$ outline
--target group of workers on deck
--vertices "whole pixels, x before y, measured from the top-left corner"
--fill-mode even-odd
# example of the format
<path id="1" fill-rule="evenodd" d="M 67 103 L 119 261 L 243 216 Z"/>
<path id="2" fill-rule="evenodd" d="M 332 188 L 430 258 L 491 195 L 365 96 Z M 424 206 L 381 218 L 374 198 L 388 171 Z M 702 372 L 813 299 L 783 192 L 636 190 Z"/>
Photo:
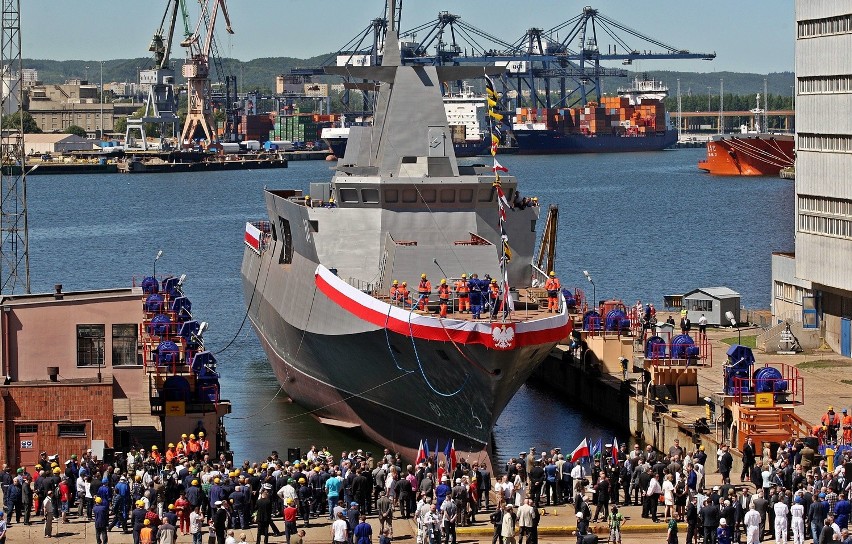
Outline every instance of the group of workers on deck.
<path id="1" fill-rule="evenodd" d="M 446 278 L 441 279 L 437 290 L 438 296 L 440 317 L 445 318 L 451 303 L 453 292 L 458 303 L 457 312 L 462 313 L 471 313 L 474 319 L 480 319 L 483 311 L 490 312 L 491 319 L 495 319 L 500 307 L 500 288 L 498 282 L 487 274 L 481 280 L 475 272 L 469 276 L 464 272 L 451 288 Z M 432 284 L 423 272 L 417 290 L 417 299 L 413 301 L 406 281 L 393 280 L 389 295 L 392 304 L 425 311 L 432 292 Z M 552 270 L 545 284 L 548 296 L 548 312 L 558 312 L 558 298 L 561 284 Z"/>

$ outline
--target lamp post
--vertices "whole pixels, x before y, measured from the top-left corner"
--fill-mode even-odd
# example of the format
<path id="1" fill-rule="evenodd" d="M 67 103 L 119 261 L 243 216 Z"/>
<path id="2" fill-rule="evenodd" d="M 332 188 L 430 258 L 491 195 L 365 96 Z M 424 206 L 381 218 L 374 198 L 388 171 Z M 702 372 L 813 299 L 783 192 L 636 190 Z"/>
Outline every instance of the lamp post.
<path id="1" fill-rule="evenodd" d="M 154 271 L 153 275 L 156 280 L 156 264 L 158 260 L 159 260 L 163 253 L 163 251 L 161 250 L 159 250 L 154 260 Z"/>
<path id="2" fill-rule="evenodd" d="M 593 288 L 593 301 L 595 305 L 596 308 L 598 304 L 596 296 L 596 286 L 591 276 L 587 270 L 583 270 L 583 273 L 587 280 L 592 284 Z"/>
<path id="3" fill-rule="evenodd" d="M 104 61 L 100 61 L 100 132 L 99 136 L 100 140 L 104 140 L 103 129 L 104 101 L 104 96 L 103 73 L 103 67 Z"/>

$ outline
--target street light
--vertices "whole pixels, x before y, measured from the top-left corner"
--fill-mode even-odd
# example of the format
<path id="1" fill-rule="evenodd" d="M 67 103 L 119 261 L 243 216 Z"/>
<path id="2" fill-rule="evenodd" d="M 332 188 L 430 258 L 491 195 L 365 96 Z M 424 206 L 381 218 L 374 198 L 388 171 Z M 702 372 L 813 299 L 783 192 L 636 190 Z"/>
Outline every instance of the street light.
<path id="1" fill-rule="evenodd" d="M 154 273 L 153 275 L 156 280 L 156 264 L 157 262 L 161 257 L 163 253 L 163 251 L 161 250 L 159 250 L 154 260 Z"/>
<path id="2" fill-rule="evenodd" d="M 739 326 L 738 322 L 735 318 L 733 313 L 731 311 L 727 311 L 725 315 L 726 319 L 730 321 L 732 327 L 736 327 L 738 332 L 738 345 L 741 345 L 741 330 Z"/>
<path id="3" fill-rule="evenodd" d="M 103 71 L 104 61 L 100 61 L 100 132 L 99 137 L 102 142 L 104 139 L 103 131 L 104 99 Z"/>
<path id="4" fill-rule="evenodd" d="M 596 297 L 596 286 L 591 276 L 587 270 L 583 270 L 583 273 L 587 280 L 592 284 L 593 288 L 593 301 L 596 307 L 598 303 Z"/>

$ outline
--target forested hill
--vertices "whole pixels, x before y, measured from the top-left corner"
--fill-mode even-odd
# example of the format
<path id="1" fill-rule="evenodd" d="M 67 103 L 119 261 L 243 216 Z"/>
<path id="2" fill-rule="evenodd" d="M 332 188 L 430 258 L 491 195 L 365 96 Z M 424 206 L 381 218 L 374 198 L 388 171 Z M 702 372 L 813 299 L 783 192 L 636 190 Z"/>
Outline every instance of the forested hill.
<path id="1" fill-rule="evenodd" d="M 680 79 L 681 94 L 685 96 L 707 95 L 709 86 L 710 94 L 719 96 L 720 79 L 724 79 L 724 94 L 749 95 L 763 92 L 763 80 L 767 80 L 769 94 L 790 96 L 795 78 L 792 72 L 763 74 L 726 72 L 708 72 L 642 71 L 640 75 L 660 80 L 669 86 L 671 97 L 676 94 L 677 80 Z M 267 92 L 274 90 L 275 76 L 287 73 L 293 68 L 316 68 L 324 61 L 333 57 L 333 52 L 306 59 L 299 59 L 291 57 L 278 57 L 260 58 L 245 62 L 234 59 L 222 59 L 225 70 L 238 77 L 240 90 L 245 91 L 257 89 Z M 78 60 L 60 61 L 40 59 L 24 59 L 24 67 L 38 69 L 39 79 L 48 84 L 62 83 L 71 78 L 87 79 L 94 84 L 100 81 L 100 61 L 90 60 Z M 138 70 L 151 66 L 150 58 L 105 60 L 103 66 L 103 78 L 105 82 L 120 81 L 132 82 L 137 80 Z M 619 87 L 628 86 L 635 74 L 627 78 L 610 78 L 605 81 L 603 87 L 604 92 L 612 93 Z M 183 61 L 183 57 L 174 57 L 173 61 L 180 81 L 180 65 Z"/>

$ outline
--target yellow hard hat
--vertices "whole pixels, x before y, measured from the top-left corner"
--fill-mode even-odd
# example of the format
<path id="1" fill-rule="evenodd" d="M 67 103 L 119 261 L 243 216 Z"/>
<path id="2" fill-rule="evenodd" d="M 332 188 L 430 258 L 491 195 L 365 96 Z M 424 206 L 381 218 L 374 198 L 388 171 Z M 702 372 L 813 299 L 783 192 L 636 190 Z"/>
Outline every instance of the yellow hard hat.
<path id="1" fill-rule="evenodd" d="M 440 283 L 442 284 L 442 285 L 447 283 L 446 279 L 441 279 Z"/>
<path id="2" fill-rule="evenodd" d="M 102 498 L 100 496 L 96 496 L 98 497 L 95 497 L 95 501 L 98 505 L 99 504 L 102 502 Z"/>
<path id="3" fill-rule="evenodd" d="M 461 276 L 462 280 L 463 279 L 467 278 L 467 274 L 466 273 L 462 273 Z"/>
<path id="4" fill-rule="evenodd" d="M 549 274 L 549 276 L 553 277 L 554 275 L 555 277 L 555 271 L 550 271 Z"/>
<path id="5" fill-rule="evenodd" d="M 249 468 L 247 472 L 249 473 L 247 474 L 254 474 L 254 470 L 253 468 Z"/>
<path id="6" fill-rule="evenodd" d="M 194 434 L 190 434 L 189 437 L 190 439 L 194 439 L 196 438 Z"/>
<path id="7" fill-rule="evenodd" d="M 143 525 L 146 526 L 150 526 L 151 524 L 151 520 L 149 519 L 144 519 Z"/>
<path id="8" fill-rule="evenodd" d="M 173 510 L 175 509 L 175 505 L 173 504 L 169 504 L 168 506 L 168 510 Z"/>
<path id="9" fill-rule="evenodd" d="M 266 463 L 262 463 L 261 466 L 262 469 L 266 469 L 268 466 L 268 464 Z"/>
<path id="10" fill-rule="evenodd" d="M 424 273 L 422 273 L 421 276 L 422 279 L 426 279 L 427 277 L 428 276 Z"/>
<path id="11" fill-rule="evenodd" d="M 492 279 L 491 282 L 492 284 L 496 284 L 497 282 L 497 280 L 496 279 Z"/>
<path id="12" fill-rule="evenodd" d="M 195 486 L 199 485 L 199 481 L 197 479 L 193 479 L 195 480 L 192 480 L 191 485 Z"/>
<path id="13" fill-rule="evenodd" d="M 827 426 L 823 426 L 822 429 L 823 430 L 827 430 Z"/>
<path id="14" fill-rule="evenodd" d="M 407 286 L 407 282 L 403 281 L 402 284 L 403 286 Z"/>
<path id="15" fill-rule="evenodd" d="M 393 280 L 393 285 L 398 285 L 399 281 L 398 283 L 398 280 Z"/>
<path id="16" fill-rule="evenodd" d="M 833 411 L 833 406 L 829 406 L 828 409 L 828 411 Z"/>
<path id="17" fill-rule="evenodd" d="M 136 506 L 144 506 L 144 501 L 140 499 L 135 502 Z"/>
<path id="18" fill-rule="evenodd" d="M 306 479 L 304 478 L 299 478 L 298 483 L 305 483 L 306 481 Z"/>
<path id="19" fill-rule="evenodd" d="M 59 467 L 55 467 L 53 470 L 54 475 L 55 474 L 59 474 L 60 472 L 60 471 Z"/>
<path id="20" fill-rule="evenodd" d="M 168 448 L 173 448 L 175 447 L 174 443 L 169 443 L 168 446 Z"/>
<path id="21" fill-rule="evenodd" d="M 200 431 L 198 436 L 200 437 L 204 437 L 205 435 L 206 434 L 202 431 L 201 433 Z"/>
<path id="22" fill-rule="evenodd" d="M 329 201 L 330 203 L 334 203 L 335 199 L 334 201 L 334 198 L 330 198 Z"/>
<path id="23" fill-rule="evenodd" d="M 157 445 L 152 445 L 151 450 L 154 451 L 158 450 L 158 449 Z"/>
<path id="24" fill-rule="evenodd" d="M 214 484 L 219 484 L 221 480 L 218 477 L 214 479 Z"/>

